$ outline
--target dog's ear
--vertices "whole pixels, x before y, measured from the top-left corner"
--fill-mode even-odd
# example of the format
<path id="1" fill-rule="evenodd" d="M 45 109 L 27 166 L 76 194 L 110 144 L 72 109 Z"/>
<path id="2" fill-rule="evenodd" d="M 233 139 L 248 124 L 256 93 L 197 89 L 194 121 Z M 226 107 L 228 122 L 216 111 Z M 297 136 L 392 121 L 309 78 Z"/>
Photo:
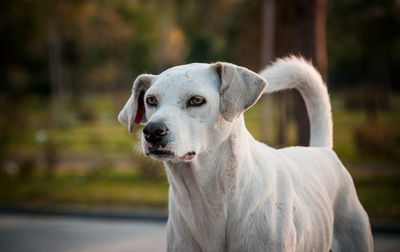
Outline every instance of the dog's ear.
<path id="1" fill-rule="evenodd" d="M 119 122 L 125 126 L 128 127 L 129 133 L 133 133 L 134 124 L 141 124 L 146 123 L 145 112 L 144 95 L 147 90 L 151 85 L 155 75 L 144 74 L 139 76 L 138 76 L 134 82 L 131 95 L 121 111 L 118 116 Z"/>
<path id="2" fill-rule="evenodd" d="M 267 85 L 266 80 L 256 73 L 251 71 L 246 68 L 237 66 L 233 64 L 221 62 L 218 62 L 211 65 L 211 67 L 218 75 L 221 81 L 220 90 L 220 98 L 221 96 L 220 109 L 221 113 L 225 120 L 230 122 L 232 121 L 249 108 L 259 99 Z"/>

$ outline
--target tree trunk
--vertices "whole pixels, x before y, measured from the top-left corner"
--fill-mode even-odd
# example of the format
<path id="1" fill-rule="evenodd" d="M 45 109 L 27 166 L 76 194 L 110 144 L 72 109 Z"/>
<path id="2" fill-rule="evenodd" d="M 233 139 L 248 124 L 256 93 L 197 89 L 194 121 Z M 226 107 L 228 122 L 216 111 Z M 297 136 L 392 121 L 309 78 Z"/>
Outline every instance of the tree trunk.
<path id="1" fill-rule="evenodd" d="M 51 101 L 50 116 L 47 127 L 47 138 L 43 144 L 43 152 L 45 157 L 46 169 L 46 173 L 49 177 L 55 172 L 58 159 L 56 146 L 54 146 L 51 131 L 60 124 L 64 102 L 65 82 L 65 67 L 63 63 L 63 57 L 62 53 L 63 47 L 63 41 L 60 32 L 59 24 L 55 13 L 54 12 L 57 7 L 57 1 L 53 0 L 49 0 L 48 5 L 49 10 L 52 11 L 49 18 L 48 29 L 49 53 L 49 68 L 51 88 Z"/>
<path id="2" fill-rule="evenodd" d="M 264 67 L 269 64 L 270 64 L 273 59 L 274 55 L 275 26 L 275 0 L 263 0 L 262 17 L 262 33 L 261 56 L 261 63 L 262 67 Z M 266 142 L 270 139 L 268 128 L 268 123 L 272 121 L 272 113 L 271 107 L 273 106 L 271 98 L 264 95 L 261 100 L 261 141 Z"/>
<path id="3" fill-rule="evenodd" d="M 63 106 L 64 81 L 64 69 L 62 57 L 62 39 L 59 30 L 58 23 L 54 14 L 50 15 L 48 27 L 49 51 L 49 67 L 51 87 L 52 104 L 51 111 L 51 116 L 50 121 L 51 127 L 57 126 L 59 122 L 59 117 Z M 49 9 L 53 10 L 55 3 L 49 1 Z"/>
<path id="4" fill-rule="evenodd" d="M 296 16 L 298 21 L 297 38 L 298 43 L 297 48 L 298 50 L 304 57 L 312 62 L 320 72 L 324 80 L 326 80 L 327 74 L 327 62 L 326 39 L 326 0 L 294 0 L 295 4 Z M 302 98 L 298 92 L 294 96 L 295 114 L 298 127 L 297 133 L 298 137 L 298 144 L 302 146 L 309 146 L 310 130 L 309 119 L 307 115 L 305 104 Z"/>

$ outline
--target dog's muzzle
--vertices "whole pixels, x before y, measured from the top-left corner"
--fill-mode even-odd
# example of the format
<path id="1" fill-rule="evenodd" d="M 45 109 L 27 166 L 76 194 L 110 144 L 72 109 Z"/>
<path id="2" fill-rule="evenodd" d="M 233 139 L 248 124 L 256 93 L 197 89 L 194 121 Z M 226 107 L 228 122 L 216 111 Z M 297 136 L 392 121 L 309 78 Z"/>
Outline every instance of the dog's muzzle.
<path id="1" fill-rule="evenodd" d="M 150 122 L 144 127 L 143 132 L 146 141 L 152 145 L 155 146 L 164 144 L 169 133 L 169 129 L 168 128 L 164 123 L 160 122 Z"/>
<path id="2" fill-rule="evenodd" d="M 169 140 L 169 130 L 165 123 L 161 122 L 150 122 L 144 127 L 143 132 L 144 138 L 146 141 L 146 148 L 147 150 L 145 154 L 148 155 L 152 154 L 156 156 L 163 157 L 174 156 L 173 152 L 169 150 L 168 142 Z"/>
<path id="3" fill-rule="evenodd" d="M 169 135 L 169 130 L 165 123 L 161 122 L 150 122 L 144 127 L 143 131 L 144 139 L 146 140 L 145 149 L 146 149 L 145 154 L 154 156 L 158 159 L 178 158 L 180 160 L 185 162 L 189 162 L 193 160 L 196 156 L 196 152 L 193 151 L 189 152 L 182 156 L 178 156 L 170 149 L 169 140 L 170 142 Z"/>

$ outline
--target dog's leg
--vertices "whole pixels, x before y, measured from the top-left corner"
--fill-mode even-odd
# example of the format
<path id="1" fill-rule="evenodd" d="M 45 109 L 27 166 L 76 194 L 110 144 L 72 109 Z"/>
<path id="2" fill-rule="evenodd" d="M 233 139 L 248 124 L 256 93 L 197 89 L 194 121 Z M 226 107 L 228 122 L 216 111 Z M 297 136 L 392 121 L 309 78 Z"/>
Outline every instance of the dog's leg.
<path id="1" fill-rule="evenodd" d="M 371 228 L 367 214 L 358 200 L 356 194 L 352 181 L 337 194 L 337 197 L 334 208 L 335 213 L 334 226 L 334 234 L 331 251 L 335 252 L 338 251 L 353 251 L 358 252 L 373 251 L 373 242 Z M 349 175 L 348 179 L 352 180 Z"/>
<path id="2" fill-rule="evenodd" d="M 190 231 L 187 226 L 178 219 L 174 219 L 176 218 L 172 215 L 174 214 L 170 214 L 167 226 L 167 251 L 170 252 L 187 252 L 185 251 L 201 252 L 202 250 L 200 246 L 196 240 L 192 235 Z"/>
<path id="3" fill-rule="evenodd" d="M 369 223 L 368 218 L 365 213 L 361 207 L 353 206 L 354 208 L 358 208 L 358 210 L 349 209 L 350 214 L 340 216 L 334 223 L 334 236 L 331 251 L 335 252 L 338 251 L 358 251 L 362 252 L 369 251 L 373 252 L 373 242 Z"/>

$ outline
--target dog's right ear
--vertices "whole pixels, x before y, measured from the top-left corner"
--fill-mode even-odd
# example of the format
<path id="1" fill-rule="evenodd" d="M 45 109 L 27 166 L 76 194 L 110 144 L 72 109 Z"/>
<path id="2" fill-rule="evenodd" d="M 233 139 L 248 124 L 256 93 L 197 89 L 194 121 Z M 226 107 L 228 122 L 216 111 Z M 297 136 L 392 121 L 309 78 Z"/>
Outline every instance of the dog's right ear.
<path id="1" fill-rule="evenodd" d="M 145 74 L 138 76 L 134 82 L 132 89 L 132 93 L 128 100 L 119 114 L 118 117 L 119 122 L 128 128 L 130 134 L 134 133 L 133 132 L 134 124 L 142 124 L 146 123 L 145 113 L 144 96 L 145 93 L 150 86 L 154 78 L 154 75 Z"/>
<path id="2" fill-rule="evenodd" d="M 217 74 L 221 81 L 220 92 L 221 101 L 220 108 L 221 113 L 225 120 L 231 122 L 254 104 L 259 99 L 267 85 L 266 80 L 256 73 L 249 70 L 249 69 L 229 63 L 222 62 L 218 62 L 211 65 L 211 67 Z"/>

